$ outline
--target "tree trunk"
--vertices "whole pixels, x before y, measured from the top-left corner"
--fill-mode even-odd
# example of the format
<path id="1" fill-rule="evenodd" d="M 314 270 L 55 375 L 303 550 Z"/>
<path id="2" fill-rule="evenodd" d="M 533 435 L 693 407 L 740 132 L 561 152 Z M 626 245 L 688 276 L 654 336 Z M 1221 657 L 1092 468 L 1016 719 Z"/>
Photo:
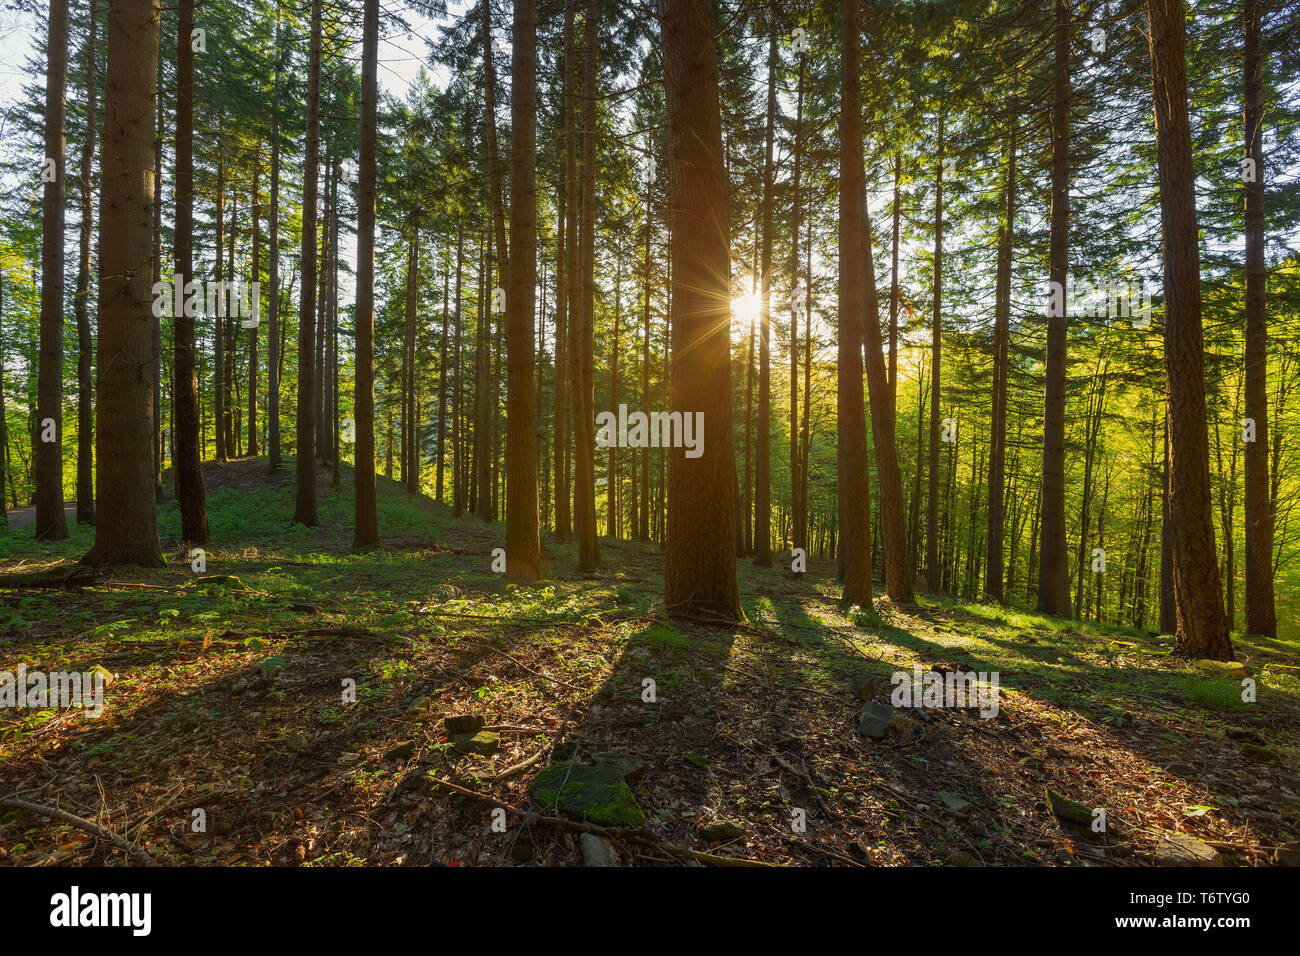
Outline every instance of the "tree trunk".
<path id="1" fill-rule="evenodd" d="M 1007 156 L 1008 165 L 1004 190 L 1005 208 L 1004 217 L 999 230 L 993 343 L 994 365 L 988 481 L 988 506 L 987 517 L 985 595 L 1000 604 L 1004 601 L 1004 561 L 1005 451 L 1006 447 L 1009 332 L 1012 250 L 1016 207 L 1015 188 L 1016 140 L 1014 130 Z"/>
<path id="2" fill-rule="evenodd" d="M 536 166 L 536 47 L 537 17 L 535 0 L 514 0 L 511 71 L 511 182 L 509 275 L 507 293 L 507 355 L 506 526 L 506 579 L 522 582 L 536 581 L 542 575 L 539 520 L 537 406 L 534 341 L 537 234 Z"/>
<path id="3" fill-rule="evenodd" d="M 933 593 L 940 589 L 938 506 L 939 460 L 939 443 L 942 327 L 941 314 L 942 291 L 943 169 L 944 117 L 941 112 L 939 119 L 937 160 L 932 329 L 928 472 L 928 486 L 926 552 L 927 590 Z"/>
<path id="4" fill-rule="evenodd" d="M 1245 326 L 1245 416 L 1255 422 L 1255 441 L 1245 443 L 1245 633 L 1277 637 L 1272 561 L 1274 530 L 1273 504 L 1269 488 L 1269 443 L 1267 377 L 1268 342 L 1266 301 L 1263 128 L 1264 116 L 1262 89 L 1263 56 L 1261 32 L 1262 6 L 1261 0 L 1244 0 L 1245 62 L 1245 116 L 1246 158 L 1254 163 L 1253 174 L 1245 184 Z"/>
<path id="5" fill-rule="evenodd" d="M 730 271 L 728 191 L 723 160 L 716 40 L 718 29 L 711 0 L 661 0 L 662 47 L 667 113 L 671 272 L 672 410 L 702 415 L 712 439 L 703 436 L 700 457 L 686 458 L 685 449 L 668 449 L 668 529 L 665 553 L 665 602 L 670 613 L 689 616 L 710 615 L 733 621 L 741 616 L 734 551 L 734 520 L 730 495 L 717 493 L 736 484 L 732 431 L 730 349 Z"/>
<path id="6" fill-rule="evenodd" d="M 44 129 L 45 160 L 52 168 L 43 165 L 42 246 L 40 312 L 40 341 L 36 419 L 36 439 L 33 452 L 35 487 L 35 536 L 37 540 L 61 540 L 68 537 L 64 507 L 62 459 L 63 427 L 62 410 L 64 297 L 65 173 L 65 100 L 68 50 L 68 0 L 50 0 L 49 11 Z"/>
<path id="7" fill-rule="evenodd" d="M 377 109 L 378 0 L 365 0 L 363 20 L 362 87 L 360 126 L 360 158 L 358 172 L 358 231 L 357 288 L 355 313 L 356 343 L 354 409 L 354 548 L 371 548 L 379 543 L 375 470 L 374 323 Z"/>
<path id="8" fill-rule="evenodd" d="M 1066 293 L 1069 282 L 1070 82 L 1069 76 L 1070 32 L 1068 0 L 1056 0 L 1054 103 L 1052 111 L 1052 194 L 1050 216 L 1050 247 L 1049 288 L 1059 293 L 1050 300 L 1045 363 L 1045 397 L 1039 571 L 1037 609 L 1042 613 L 1071 616 L 1065 519 L 1065 416 L 1068 307 Z"/>
<path id="9" fill-rule="evenodd" d="M 758 427 L 755 470 L 755 563 L 761 567 L 770 567 L 773 561 L 771 541 L 771 464 L 770 441 L 771 417 L 771 288 L 773 193 L 773 159 L 776 112 L 776 72 L 778 60 L 776 27 L 774 22 L 769 22 L 767 114 L 763 171 L 761 258 L 759 388 Z"/>
<path id="10" fill-rule="evenodd" d="M 270 215 L 268 243 L 268 270 L 269 300 L 267 416 L 268 474 L 279 470 L 281 453 L 280 416 L 280 382 L 281 356 L 279 244 L 280 137 L 279 132 L 280 92 L 280 4 L 276 1 L 276 60 L 273 84 L 273 101 L 272 105 Z"/>
<path id="11" fill-rule="evenodd" d="M 315 410 L 312 398 L 315 393 L 314 340 L 317 270 L 317 202 L 319 150 L 322 0 L 312 0 L 311 14 L 303 196 L 298 345 L 298 381 L 296 435 L 296 491 L 294 521 L 307 526 L 317 526 L 315 447 Z M 357 351 L 357 401 L 355 430 L 356 492 L 359 499 L 364 493 L 366 461 L 373 470 L 373 403 L 367 410 L 361 406 L 362 393 L 373 394 L 372 389 L 366 390 L 363 350 L 364 324 L 371 312 L 362 310 L 361 291 L 365 281 L 358 276 Z M 363 200 L 359 212 L 359 272 L 366 267 L 363 253 L 365 204 Z M 369 527 L 357 526 L 357 541 L 364 540 Z M 357 521 L 365 521 L 363 509 L 358 508 Z M 361 166 L 365 167 L 366 150 L 363 142 Z M 366 16 L 376 16 L 368 4 Z"/>
<path id="12" fill-rule="evenodd" d="M 157 92 L 159 10 L 156 0 L 111 0 L 108 24 L 107 90 L 101 184 L 98 378 L 96 400 L 99 422 L 97 437 L 97 480 L 95 541 L 83 564 L 164 564 L 159 544 L 152 458 L 148 453 L 153 425 L 152 390 L 145 369 L 152 356 L 150 270 L 153 187 L 154 98 Z"/>
<path id="13" fill-rule="evenodd" d="M 93 164 L 95 149 L 97 98 L 96 57 L 97 17 L 95 0 L 90 0 L 88 7 L 89 31 L 85 49 L 87 98 L 84 136 L 81 153 L 80 176 L 81 221 L 79 235 L 78 268 L 74 306 L 78 339 L 78 432 L 76 521 L 83 524 L 94 524 L 93 433 L 94 423 L 92 362 L 93 338 L 89 314 L 89 296 L 93 218 Z M 151 245 L 151 264 L 156 265 L 156 247 Z M 155 439 L 151 444 L 157 454 L 158 443 Z M 158 408 L 158 396 L 155 391 L 154 404 Z M 155 268 L 151 268 L 151 275 L 156 282 Z M 161 181 L 161 176 L 155 176 L 155 186 Z M 159 141 L 155 135 L 155 147 Z"/>

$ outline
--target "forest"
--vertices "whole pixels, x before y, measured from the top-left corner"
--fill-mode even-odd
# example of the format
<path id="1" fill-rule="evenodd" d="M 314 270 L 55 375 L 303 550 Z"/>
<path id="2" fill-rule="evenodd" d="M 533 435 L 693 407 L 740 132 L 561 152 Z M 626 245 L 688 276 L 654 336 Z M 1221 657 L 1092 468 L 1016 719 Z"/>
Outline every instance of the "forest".
<path id="1" fill-rule="evenodd" d="M 1300 5 L 1289 0 L 36 0 L 0 0 L 0 860 L 4 866 L 1273 867 L 1300 864 Z"/>

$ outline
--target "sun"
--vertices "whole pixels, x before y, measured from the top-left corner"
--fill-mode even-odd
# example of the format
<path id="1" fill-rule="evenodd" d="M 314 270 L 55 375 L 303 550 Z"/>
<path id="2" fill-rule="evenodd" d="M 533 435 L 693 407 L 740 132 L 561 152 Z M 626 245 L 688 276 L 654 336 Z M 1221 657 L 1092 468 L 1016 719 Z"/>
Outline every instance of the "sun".
<path id="1" fill-rule="evenodd" d="M 745 325 L 758 320 L 761 314 L 761 294 L 756 290 L 732 299 L 732 313 L 739 324 Z"/>

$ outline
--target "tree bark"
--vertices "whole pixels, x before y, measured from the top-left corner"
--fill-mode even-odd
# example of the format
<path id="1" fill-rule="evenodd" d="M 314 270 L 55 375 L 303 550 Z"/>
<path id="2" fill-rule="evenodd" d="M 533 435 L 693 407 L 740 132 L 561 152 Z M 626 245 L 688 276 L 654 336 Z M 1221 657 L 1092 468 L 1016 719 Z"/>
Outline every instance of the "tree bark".
<path id="1" fill-rule="evenodd" d="M 357 290 L 355 315 L 356 343 L 354 410 L 354 547 L 359 549 L 372 547 L 379 543 L 375 473 L 374 316 L 377 112 L 378 0 L 365 0 L 363 19 L 362 90 L 360 125 L 360 159 L 358 171 L 358 242 Z"/>
<path id="2" fill-rule="evenodd" d="M 987 514 L 985 596 L 1001 604 L 1004 600 L 1004 540 L 1005 466 L 1011 270 L 1016 206 L 1016 138 L 1014 130 L 1007 154 L 1007 172 L 1004 190 L 1005 208 L 1003 221 L 1000 225 L 995 286 L 995 308 L 993 341 L 994 367 L 988 479 L 988 509 Z"/>
<path id="3" fill-rule="evenodd" d="M 298 344 L 298 380 L 296 438 L 296 490 L 294 522 L 309 526 L 317 525 L 315 449 L 315 410 L 312 397 L 315 393 L 314 334 L 316 296 L 317 218 L 319 146 L 322 0 L 312 0 L 311 13 L 303 195 Z M 362 496 L 366 461 L 373 470 L 373 405 L 368 416 L 359 405 L 355 411 L 357 496 Z M 361 311 L 362 301 L 358 300 L 358 350 L 357 395 L 363 393 L 362 326 L 370 313 Z M 365 258 L 359 241 L 359 270 L 364 267 Z M 357 538 L 362 539 L 369 528 L 357 527 Z M 358 297 L 364 282 L 358 276 Z M 365 215 L 363 202 L 358 220 Z M 359 220 L 359 229 L 364 236 L 365 228 Z M 358 508 L 358 520 L 365 520 Z"/>

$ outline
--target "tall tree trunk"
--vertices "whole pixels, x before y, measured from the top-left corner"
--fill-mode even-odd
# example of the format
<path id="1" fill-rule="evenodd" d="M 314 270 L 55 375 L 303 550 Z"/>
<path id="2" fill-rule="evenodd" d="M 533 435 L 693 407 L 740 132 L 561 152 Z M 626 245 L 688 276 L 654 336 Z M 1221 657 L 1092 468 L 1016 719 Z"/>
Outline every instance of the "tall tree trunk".
<path id="1" fill-rule="evenodd" d="M 462 316 L 463 242 L 464 237 L 463 220 L 457 220 L 457 247 L 456 256 L 454 365 L 452 397 L 453 451 L 453 512 L 456 517 L 460 517 L 464 510 L 465 492 L 464 484 L 468 471 L 466 467 L 466 450 L 462 442 L 462 371 L 463 363 L 461 339 L 463 325 Z"/>
<path id="2" fill-rule="evenodd" d="M 363 20 L 362 87 L 360 126 L 360 158 L 358 174 L 358 256 L 355 318 L 356 338 L 354 409 L 354 548 L 371 548 L 379 543 L 375 466 L 374 329 L 375 239 L 376 196 L 378 0 L 365 0 Z"/>
<path id="3" fill-rule="evenodd" d="M 1255 421 L 1255 440 L 1245 444 L 1245 630 L 1247 634 L 1277 637 L 1272 560 L 1274 532 L 1273 504 L 1269 488 L 1269 447 L 1265 246 L 1262 66 L 1262 0 L 1244 0 L 1243 16 L 1245 37 L 1244 116 L 1246 159 L 1253 163 L 1253 173 L 1244 185 L 1246 230 L 1245 267 L 1246 308 L 1245 313 L 1245 387 L 1246 417 Z"/>
<path id="4" fill-rule="evenodd" d="M 729 200 L 723 157 L 716 40 L 718 29 L 711 0 L 662 0 L 660 8 L 667 117 L 671 274 L 671 408 L 684 416 L 701 413 L 712 438 L 704 437 L 699 458 L 686 458 L 685 449 L 668 449 L 668 529 L 665 553 L 665 602 L 670 613 L 691 616 L 706 614 L 733 621 L 741 616 L 735 565 L 731 496 L 718 491 L 735 485 L 729 334 L 730 299 Z"/>
<path id="5" fill-rule="evenodd" d="M 763 188 L 760 313 L 759 400 L 755 480 L 755 563 L 761 567 L 771 566 L 773 559 L 771 541 L 771 464 L 770 441 L 771 417 L 771 271 L 772 261 L 773 180 L 773 159 L 776 115 L 776 71 L 778 62 L 776 26 L 770 19 L 768 25 L 768 82 L 765 145 L 763 169 Z"/>
<path id="6" fill-rule="evenodd" d="M 437 453 L 435 483 L 435 499 L 441 503 L 444 496 L 444 472 L 446 460 L 445 443 L 448 431 L 446 425 L 448 376 L 448 345 L 450 301 L 450 270 L 447 258 L 447 249 L 445 243 L 442 248 L 444 280 L 442 302 L 442 322 L 440 340 L 439 383 L 439 393 L 437 419 Z"/>
<path id="7" fill-rule="evenodd" d="M 252 260 L 251 269 L 252 281 L 258 284 L 257 293 L 251 297 L 253 313 L 250 319 L 252 326 L 248 329 L 249 335 L 247 453 L 255 458 L 259 453 L 258 426 L 258 330 L 260 326 L 261 304 L 260 287 L 261 265 L 261 210 L 260 193 L 261 145 L 259 141 L 254 156 L 251 208 L 252 214 Z"/>
<path id="8" fill-rule="evenodd" d="M 152 456 L 143 452 L 152 442 L 152 388 L 140 370 L 147 367 L 152 355 L 150 266 L 153 177 L 154 100 L 157 90 L 159 10 L 156 0 L 110 0 L 104 140 L 101 169 L 100 263 L 97 407 L 97 509 L 94 544 L 83 563 L 163 565 L 158 535 Z"/>
<path id="9" fill-rule="evenodd" d="M 44 128 L 45 163 L 42 167 L 43 188 L 40 317 L 40 342 L 34 451 L 35 505 L 35 537 L 39 540 L 61 540 L 68 537 L 64 507 L 62 455 L 63 432 L 62 399 L 63 370 L 65 190 L 65 101 L 68 51 L 68 0 L 50 0 L 48 15 L 47 65 Z"/>
<path id="10" fill-rule="evenodd" d="M 1070 12 L 1068 0 L 1056 0 L 1054 99 L 1052 111 L 1052 194 L 1050 216 L 1050 246 L 1049 287 L 1054 293 L 1049 306 L 1045 369 L 1044 432 L 1038 590 L 1037 609 L 1043 613 L 1071 616 L 1065 519 L 1065 418 L 1069 265 L 1070 103 L 1069 59 L 1070 55 Z"/>
<path id="11" fill-rule="evenodd" d="M 1016 134 L 1013 130 L 1007 156 L 1007 170 L 1004 191 L 1005 209 L 999 232 L 995 289 L 995 308 L 993 341 L 994 367 L 988 481 L 988 508 L 987 515 L 985 596 L 999 603 L 1004 603 L 1004 557 L 1005 457 L 1007 424 L 1008 360 L 1012 253 L 1016 207 Z"/>
<path id="12" fill-rule="evenodd" d="M 192 291 L 201 296 L 193 277 L 193 53 L 191 35 L 193 24 L 193 0 L 179 0 L 177 36 L 177 81 L 175 160 L 175 218 L 173 239 L 175 299 L 182 307 L 174 309 L 173 326 L 173 467 L 175 492 L 182 518 L 182 539 L 191 544 L 205 545 L 209 539 L 204 481 L 201 464 L 203 448 L 200 436 L 200 409 L 196 369 L 194 308 L 188 295 Z"/>
<path id="13" fill-rule="evenodd" d="M 302 215 L 302 231 L 300 277 L 302 285 L 300 297 L 298 340 L 298 381 L 296 435 L 296 491 L 294 521 L 311 527 L 318 524 L 316 493 L 314 395 L 315 391 L 314 342 L 314 321 L 316 300 L 317 216 L 319 148 L 322 0 L 312 0 L 311 15 Z M 373 404 L 362 408 L 363 392 L 369 394 L 364 347 L 365 331 L 363 327 L 370 312 L 362 310 L 364 278 L 359 274 L 357 312 L 357 401 L 355 431 L 356 493 L 359 501 L 366 492 L 365 470 L 373 468 Z M 365 269 L 364 242 L 365 201 L 359 211 L 359 273 Z M 356 534 L 357 543 L 365 541 L 370 527 L 358 524 Z M 370 8 L 377 0 L 368 0 L 365 17 L 378 16 Z M 357 507 L 357 522 L 367 520 L 363 508 Z M 366 151 L 363 143 L 361 167 L 364 171 Z"/>
<path id="14" fill-rule="evenodd" d="M 162 316 L 155 310 L 151 324 L 153 355 L 151 370 L 155 414 L 153 426 L 155 500 L 160 503 L 164 500 L 163 467 L 165 452 L 163 439 L 164 433 L 161 415 L 162 402 L 163 354 Z M 152 279 L 155 289 L 161 280 L 162 266 L 162 217 L 163 203 L 162 184 L 164 101 L 160 76 L 155 106 L 154 167 L 157 174 L 154 179 L 152 230 Z M 174 397 L 170 409 L 174 444 L 174 422 L 175 406 Z M 94 385 L 90 383 L 88 393 L 88 401 Z M 93 482 L 89 487 L 93 490 Z"/>
<path id="15" fill-rule="evenodd" d="M 841 603 L 869 609 L 872 605 L 871 528 L 863 386 L 862 346 L 861 342 L 863 315 L 866 310 L 866 274 L 863 268 L 865 191 L 861 121 L 859 0 L 841 0 L 841 78 L 839 182 L 839 260 L 837 395 L 837 422 L 840 457 L 840 531 L 843 559 L 843 586 Z"/>
<path id="16" fill-rule="evenodd" d="M 576 335 L 571 336 L 571 373 L 574 385 L 576 479 L 575 484 L 575 519 L 579 548 L 579 570 L 585 573 L 594 572 L 600 560 L 595 509 L 594 466 L 594 323 L 595 271 L 594 238 L 595 229 L 596 125 L 597 44 L 600 26 L 600 0 L 589 0 L 584 27 L 583 106 L 582 117 L 581 212 L 578 273 L 581 293 Z"/>
<path id="17" fill-rule="evenodd" d="M 268 269 L 269 301 L 267 417 L 268 473 L 279 470 L 281 453 L 280 414 L 280 373 L 282 358 L 281 352 L 279 246 L 280 137 L 279 132 L 280 90 L 280 37 L 281 25 L 279 0 L 276 3 L 276 58 L 273 86 L 271 157 L 270 217 L 268 243 Z"/>
<path id="18" fill-rule="evenodd" d="M 936 196 L 931 364 L 928 473 L 928 488 L 926 550 L 927 590 L 933 593 L 940 589 L 938 504 L 939 464 L 939 445 L 942 325 L 941 314 L 942 292 L 942 273 L 944 114 L 939 116 L 936 180 Z"/>
<path id="19" fill-rule="evenodd" d="M 1148 7 L 1162 223 L 1164 244 L 1165 348 L 1170 445 L 1170 506 L 1173 529 L 1173 584 L 1177 621 L 1176 644 L 1182 655 L 1230 661 L 1233 653 L 1224 609 L 1211 512 L 1198 238 L 1185 68 L 1185 29 L 1183 0 L 1149 0 Z"/>
<path id="20" fill-rule="evenodd" d="M 507 356 L 506 525 L 507 579 L 531 583 L 542 576 L 539 519 L 537 409 L 534 342 L 537 235 L 536 168 L 536 47 L 537 17 L 535 0 L 515 0 L 512 38 L 511 133 L 511 182 L 509 276 L 507 292 Z"/>
<path id="21" fill-rule="evenodd" d="M 93 196 L 92 185 L 95 148 L 98 81 L 96 75 L 97 6 L 95 0 L 89 0 L 88 8 L 89 30 L 85 50 L 87 100 L 79 179 L 81 207 L 77 277 L 74 307 L 78 339 L 78 432 L 76 521 L 83 524 L 94 524 L 93 431 L 94 426 L 92 361 L 93 341 L 89 312 L 89 299 L 93 213 Z M 155 391 L 154 404 L 158 408 L 158 396 Z M 156 282 L 155 269 L 151 268 L 151 275 Z M 161 181 L 161 176 L 155 176 L 155 185 Z M 150 258 L 156 263 L 156 249 Z M 151 442 L 156 454 L 157 440 Z"/>
<path id="22" fill-rule="evenodd" d="M 229 451 L 226 442 L 226 383 L 225 359 L 226 337 L 224 323 L 225 312 L 224 295 L 217 300 L 213 316 L 214 326 L 214 369 L 213 381 L 214 403 L 214 428 L 216 444 L 216 461 L 228 461 Z M 225 227 L 224 210 L 225 181 L 224 174 L 224 156 L 219 150 L 217 160 L 215 225 L 216 233 L 214 256 L 215 282 L 220 289 L 225 278 L 223 260 Z"/>
<path id="23" fill-rule="evenodd" d="M 801 185 L 805 54 L 801 51 L 798 55 L 798 74 L 793 152 L 791 240 L 790 275 L 792 279 L 790 353 L 790 421 L 791 523 L 791 548 L 807 550 L 806 518 L 800 496 L 801 484 L 801 457 L 799 435 L 799 326 L 800 304 L 796 301 L 801 287 L 806 280 L 800 273 L 799 250 L 799 233 L 801 225 L 802 201 Z"/>

